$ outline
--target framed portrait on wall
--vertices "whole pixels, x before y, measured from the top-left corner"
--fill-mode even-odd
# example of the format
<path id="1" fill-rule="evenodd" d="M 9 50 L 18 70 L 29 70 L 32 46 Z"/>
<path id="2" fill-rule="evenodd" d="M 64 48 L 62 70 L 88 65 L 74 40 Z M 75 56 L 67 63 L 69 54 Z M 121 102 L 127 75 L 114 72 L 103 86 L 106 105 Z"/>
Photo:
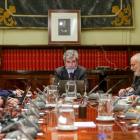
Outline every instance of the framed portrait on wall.
<path id="1" fill-rule="evenodd" d="M 81 44 L 81 11 L 79 10 L 48 10 L 48 44 Z"/>

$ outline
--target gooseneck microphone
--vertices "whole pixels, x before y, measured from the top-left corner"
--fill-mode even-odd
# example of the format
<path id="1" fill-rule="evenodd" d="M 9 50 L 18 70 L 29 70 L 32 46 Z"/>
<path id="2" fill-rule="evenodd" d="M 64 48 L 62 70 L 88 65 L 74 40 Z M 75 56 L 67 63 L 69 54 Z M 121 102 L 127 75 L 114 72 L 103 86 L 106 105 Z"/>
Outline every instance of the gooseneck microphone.
<path id="1" fill-rule="evenodd" d="M 124 115 L 128 110 L 130 108 L 138 102 L 138 100 L 136 100 L 124 110 Z"/>
<path id="2" fill-rule="evenodd" d="M 34 94 L 37 95 L 46 105 L 46 100 L 41 97 L 38 93 L 31 88 L 32 92 L 36 93 Z M 30 86 L 28 84 L 23 81 L 21 82 L 23 83 L 27 86 Z"/>
<path id="3" fill-rule="evenodd" d="M 22 128 L 19 127 L 18 130 L 22 133 L 28 138 L 31 140 L 34 140 L 31 136 L 24 132 Z"/>
<path id="4" fill-rule="evenodd" d="M 24 80 L 26 80 L 32 84 L 38 91 L 39 92 L 43 95 L 45 94 L 37 87 L 29 80 L 27 78 Z"/>
<path id="5" fill-rule="evenodd" d="M 43 86 L 44 89 L 45 87 L 40 81 L 33 77 L 31 78 L 33 79 Z"/>
<path id="6" fill-rule="evenodd" d="M 114 101 L 113 105 L 115 105 L 118 101 L 119 100 L 125 95 L 123 93 L 121 96 L 120 95 L 118 99 Z M 133 85 L 127 90 L 126 91 L 125 93 L 129 92 L 130 89 L 140 84 L 138 83 L 137 83 Z"/>
<path id="7" fill-rule="evenodd" d="M 124 81 L 124 79 L 123 79 L 119 81 L 113 86 L 113 87 L 108 90 L 105 94 L 107 94 L 111 91 L 112 91 L 113 88 L 120 83 Z"/>
<path id="8" fill-rule="evenodd" d="M 109 78 L 107 77 L 105 77 L 102 81 L 91 90 L 88 94 L 89 95 L 97 88 L 98 88 L 101 83 L 105 80 Z"/>
<path id="9" fill-rule="evenodd" d="M 38 132 L 40 131 L 40 127 L 38 126 L 28 118 L 25 114 L 25 112 L 22 112 L 21 115 L 23 117 L 29 121 L 35 128 Z"/>
<path id="10" fill-rule="evenodd" d="M 27 107 L 31 112 L 32 113 L 38 118 L 40 117 L 40 115 L 33 111 L 31 107 L 26 104 L 25 103 L 25 107 Z"/>
<path id="11" fill-rule="evenodd" d="M 28 99 L 39 111 L 40 109 L 40 107 L 35 104 L 29 97 Z"/>
<path id="12" fill-rule="evenodd" d="M 20 91 L 21 95 L 23 94 L 20 89 L 16 86 L 12 86 L 17 90 Z"/>

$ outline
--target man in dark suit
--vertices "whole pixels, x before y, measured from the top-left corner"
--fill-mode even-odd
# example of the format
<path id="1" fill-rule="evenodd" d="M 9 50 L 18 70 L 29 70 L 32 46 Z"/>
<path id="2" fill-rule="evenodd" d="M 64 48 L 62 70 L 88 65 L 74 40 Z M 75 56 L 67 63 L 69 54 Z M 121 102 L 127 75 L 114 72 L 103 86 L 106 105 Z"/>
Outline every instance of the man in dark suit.
<path id="1" fill-rule="evenodd" d="M 63 57 L 64 63 L 65 65 L 56 69 L 55 72 L 55 76 L 54 85 L 59 85 L 59 80 L 84 80 L 84 86 L 85 84 L 88 91 L 88 83 L 86 71 L 86 68 L 83 67 L 78 65 L 78 52 L 74 50 L 68 50 L 64 53 Z"/>
<path id="2" fill-rule="evenodd" d="M 129 99 L 132 100 L 138 99 L 137 98 L 136 94 L 137 95 L 140 95 L 140 53 L 139 53 L 135 54 L 135 55 L 131 57 L 131 70 L 134 71 L 134 74 L 132 86 L 134 85 L 136 85 L 132 88 L 129 87 L 125 89 L 121 89 L 119 92 L 119 94 L 124 94 L 128 91 L 127 90 L 129 90 L 128 93 L 129 91 L 129 95 L 131 95 Z"/>

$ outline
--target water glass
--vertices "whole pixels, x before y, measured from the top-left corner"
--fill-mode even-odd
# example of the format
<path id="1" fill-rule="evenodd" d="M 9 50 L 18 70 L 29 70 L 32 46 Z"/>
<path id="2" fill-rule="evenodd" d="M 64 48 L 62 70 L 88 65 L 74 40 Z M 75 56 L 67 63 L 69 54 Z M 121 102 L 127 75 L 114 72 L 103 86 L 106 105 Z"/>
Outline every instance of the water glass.
<path id="1" fill-rule="evenodd" d="M 65 85 L 66 97 L 76 97 L 77 96 L 77 92 L 76 81 L 71 80 L 73 81 L 70 80 L 68 81 L 67 81 Z"/>
<path id="2" fill-rule="evenodd" d="M 98 112 L 98 118 L 107 118 L 108 119 L 113 117 L 113 113 L 112 115 L 113 111 L 113 107 L 112 94 L 100 94 L 99 97 Z"/>
<path id="3" fill-rule="evenodd" d="M 74 104 L 72 100 L 65 99 L 60 101 L 59 101 L 56 106 L 55 111 L 56 109 L 57 121 L 57 125 L 58 129 L 63 130 L 73 130 L 74 128 L 75 115 L 74 114 L 74 106 L 73 106 Z"/>
<path id="4" fill-rule="evenodd" d="M 57 90 L 57 86 L 53 85 L 49 85 L 48 87 L 47 85 L 47 103 L 50 104 L 56 103 L 57 99 L 58 101 L 59 91 Z"/>

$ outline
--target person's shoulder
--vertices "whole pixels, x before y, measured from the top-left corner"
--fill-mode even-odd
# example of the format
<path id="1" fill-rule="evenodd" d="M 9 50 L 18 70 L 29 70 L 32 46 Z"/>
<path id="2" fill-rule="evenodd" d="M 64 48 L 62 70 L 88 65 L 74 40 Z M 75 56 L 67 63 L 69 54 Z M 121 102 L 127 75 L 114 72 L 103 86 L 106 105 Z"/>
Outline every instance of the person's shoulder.
<path id="1" fill-rule="evenodd" d="M 58 72 L 59 71 L 63 71 L 65 67 L 64 66 L 60 66 L 62 67 L 58 67 L 58 68 L 54 70 Z"/>
<path id="2" fill-rule="evenodd" d="M 78 65 L 77 68 L 85 71 L 86 69 L 86 68 Z"/>

